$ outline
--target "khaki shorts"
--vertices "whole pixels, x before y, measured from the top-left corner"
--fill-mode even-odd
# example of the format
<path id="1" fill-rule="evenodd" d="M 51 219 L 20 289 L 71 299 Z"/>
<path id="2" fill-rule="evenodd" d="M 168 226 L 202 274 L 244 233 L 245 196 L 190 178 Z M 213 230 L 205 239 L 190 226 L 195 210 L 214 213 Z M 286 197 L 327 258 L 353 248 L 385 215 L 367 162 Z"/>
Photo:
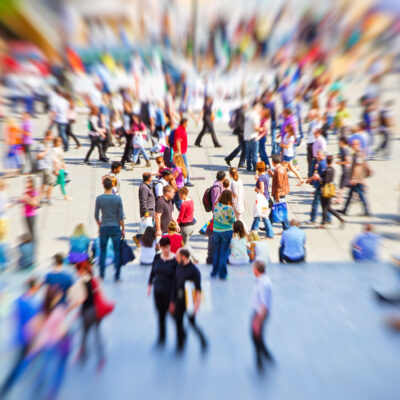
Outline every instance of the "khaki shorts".
<path id="1" fill-rule="evenodd" d="M 45 170 L 40 170 L 38 173 L 40 176 L 42 180 L 42 185 L 50 186 L 53 185 L 54 181 L 54 178 L 53 171 L 49 169 L 43 169 Z"/>

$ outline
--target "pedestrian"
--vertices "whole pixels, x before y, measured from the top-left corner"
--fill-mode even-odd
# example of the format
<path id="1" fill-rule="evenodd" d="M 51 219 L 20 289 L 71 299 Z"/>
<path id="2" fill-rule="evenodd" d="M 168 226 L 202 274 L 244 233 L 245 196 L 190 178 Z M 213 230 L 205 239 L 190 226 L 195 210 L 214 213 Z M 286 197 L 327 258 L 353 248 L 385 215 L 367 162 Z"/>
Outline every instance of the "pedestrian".
<path id="1" fill-rule="evenodd" d="M 155 182 L 154 183 L 154 189 L 156 200 L 161 197 L 163 196 L 163 189 L 164 187 L 169 185 L 173 187 L 175 194 L 175 187 L 176 185 L 172 171 L 169 169 L 164 169 L 162 173 L 162 177 L 159 181 Z"/>
<path id="2" fill-rule="evenodd" d="M 233 116 L 234 120 L 232 124 L 233 134 L 238 136 L 238 146 L 226 157 L 224 159 L 228 166 L 230 166 L 233 159 L 240 153 L 240 157 L 239 161 L 238 168 L 242 168 L 245 166 L 246 152 L 244 137 L 244 133 L 245 113 L 247 108 L 247 104 L 242 104 L 239 108 L 235 110 Z"/>
<path id="3" fill-rule="evenodd" d="M 345 216 L 352 199 L 353 195 L 355 192 L 358 194 L 359 198 L 363 205 L 364 209 L 363 216 L 370 216 L 368 205 L 365 195 L 365 177 L 368 177 L 370 175 L 370 171 L 365 156 L 361 150 L 360 141 L 355 139 L 352 143 L 352 148 L 354 152 L 353 156 L 350 185 L 350 191 L 344 207 L 342 210 L 337 211 Z"/>
<path id="4" fill-rule="evenodd" d="M 25 160 L 24 171 L 28 173 L 33 173 L 36 168 L 36 162 L 34 153 L 32 147 L 34 143 L 33 134 L 33 126 L 30 114 L 26 112 L 22 114 L 22 124 L 21 128 L 22 136 L 22 142 L 23 148 L 25 155 Z M 29 170 L 27 167 L 27 163 L 29 160 Z"/>
<path id="5" fill-rule="evenodd" d="M 155 215 L 156 236 L 161 237 L 168 232 L 168 226 L 171 221 L 175 221 L 173 217 L 173 200 L 175 192 L 174 187 L 168 185 L 163 188 L 163 196 L 159 197 L 156 202 Z M 179 234 L 180 229 L 178 225 L 177 230 Z"/>
<path id="6" fill-rule="evenodd" d="M 155 217 L 155 208 L 156 200 L 154 192 L 154 187 L 152 183 L 152 175 L 150 172 L 146 172 L 142 175 L 143 180 L 139 187 L 138 196 L 139 194 L 139 207 L 140 217 L 143 218 L 147 213 L 154 221 Z"/>
<path id="7" fill-rule="evenodd" d="M 135 165 L 138 160 L 139 155 L 142 154 L 146 161 L 145 167 L 151 167 L 150 161 L 145 148 L 145 141 L 147 137 L 147 132 L 145 124 L 141 121 L 139 115 L 133 115 L 132 133 L 133 135 L 132 141 L 133 149 L 133 156 L 131 165 L 131 169 L 133 169 Z"/>
<path id="8" fill-rule="evenodd" d="M 202 111 L 199 117 L 199 121 L 202 117 L 203 121 L 203 126 L 200 132 L 195 141 L 195 146 L 201 147 L 201 141 L 203 137 L 207 132 L 211 133 L 213 143 L 215 148 L 219 148 L 222 147 L 218 140 L 214 127 L 214 115 L 212 110 L 213 104 L 213 98 L 210 96 L 206 96 L 205 99 Z"/>
<path id="9" fill-rule="evenodd" d="M 145 230 L 139 241 L 140 253 L 140 265 L 147 266 L 152 265 L 155 256 L 157 251 L 157 247 L 156 232 L 153 226 L 148 226 Z"/>
<path id="10" fill-rule="evenodd" d="M 193 251 L 190 245 L 189 241 L 194 232 L 194 226 L 196 222 L 194 218 L 194 203 L 193 199 L 189 195 L 189 191 L 187 187 L 182 187 L 179 191 L 179 195 L 182 202 L 179 214 L 177 221 L 179 225 L 181 234 L 183 239 L 183 246 L 189 250 L 193 259 L 196 264 L 198 261 L 194 255 Z"/>
<path id="11" fill-rule="evenodd" d="M 56 182 L 54 186 L 60 185 L 61 191 L 65 200 L 70 200 L 66 192 L 65 167 L 64 155 L 64 151 L 62 147 L 62 141 L 60 137 L 56 137 L 53 142 L 53 159 L 54 173 L 57 178 Z"/>
<path id="12" fill-rule="evenodd" d="M 227 275 L 227 264 L 229 253 L 229 248 L 233 234 L 233 225 L 235 221 L 234 211 L 232 205 L 233 203 L 232 192 L 228 190 L 224 190 L 221 194 L 215 206 L 214 212 L 213 223 L 214 253 L 213 264 L 213 268 L 211 273 L 211 277 L 214 278 L 218 275 L 220 279 L 226 279 Z"/>
<path id="13" fill-rule="evenodd" d="M 385 160 L 390 160 L 391 149 L 392 145 L 393 128 L 395 127 L 393 107 L 394 107 L 394 100 L 389 100 L 384 103 L 384 107 L 380 110 L 379 117 L 379 131 L 383 137 L 381 144 L 377 147 L 375 151 L 376 155 L 382 152 Z"/>
<path id="14" fill-rule="evenodd" d="M 336 164 L 341 166 L 342 170 L 339 187 L 339 193 L 338 197 L 335 201 L 336 204 L 342 204 L 343 194 L 344 190 L 349 186 L 351 175 L 351 150 L 348 144 L 348 141 L 346 137 L 341 137 L 339 140 L 339 159 Z"/>
<path id="15" fill-rule="evenodd" d="M 263 357 L 270 363 L 274 361 L 272 355 L 264 342 L 263 335 L 264 326 L 270 314 L 271 309 L 272 291 L 272 284 L 270 278 L 265 273 L 266 265 L 265 261 L 258 259 L 253 264 L 253 273 L 256 278 L 256 284 L 253 297 L 253 313 L 251 323 L 251 329 L 253 342 L 255 347 L 257 367 L 259 372 L 264 371 Z"/>
<path id="16" fill-rule="evenodd" d="M 132 143 L 133 134 L 132 129 L 133 117 L 132 110 L 132 106 L 131 102 L 125 100 L 123 104 L 124 111 L 123 112 L 123 118 L 124 124 L 123 122 L 125 142 L 125 147 L 123 155 L 121 161 L 122 166 L 124 169 L 126 161 L 130 163 L 133 150 Z"/>
<path id="17" fill-rule="evenodd" d="M 173 171 L 173 176 L 177 189 L 175 193 L 174 200 L 174 204 L 179 212 L 181 205 L 181 201 L 179 195 L 179 189 L 185 186 L 185 180 L 187 177 L 187 170 L 181 153 L 178 151 L 174 152 L 173 159 L 174 166 Z"/>
<path id="18" fill-rule="evenodd" d="M 297 220 L 293 219 L 290 222 L 290 227 L 282 233 L 279 251 L 279 257 L 280 263 L 298 263 L 305 262 L 305 255 L 306 257 L 305 248 L 306 236 L 304 232 L 299 228 L 299 224 Z"/>
<path id="19" fill-rule="evenodd" d="M 249 259 L 247 247 L 247 241 L 243 223 L 240 221 L 236 221 L 233 225 L 233 235 L 230 246 L 229 264 L 234 265 L 241 265 L 249 263 Z"/>
<path id="20" fill-rule="evenodd" d="M 255 191 L 260 194 L 264 196 L 269 205 L 270 200 L 269 189 L 269 176 L 266 172 L 266 167 L 265 162 L 261 161 L 256 164 L 256 169 L 257 173 L 256 178 L 257 179 L 256 184 Z M 259 227 L 260 220 L 262 219 L 264 226 L 265 231 L 268 238 L 273 238 L 274 234 L 272 225 L 268 217 L 259 216 L 255 216 L 251 227 L 251 231 L 258 231 Z"/>
<path id="21" fill-rule="evenodd" d="M 25 191 L 21 201 L 24 207 L 24 216 L 28 231 L 33 241 L 37 240 L 36 239 L 36 227 L 35 229 L 39 205 L 40 205 L 39 198 L 39 194 L 35 187 L 34 177 L 27 177 L 25 181 Z"/>
<path id="22" fill-rule="evenodd" d="M 237 168 L 231 167 L 229 170 L 229 175 L 231 179 L 230 185 L 230 189 L 232 193 L 233 199 L 233 206 L 236 220 L 242 222 L 246 233 L 247 233 L 246 226 L 243 219 L 243 213 L 245 212 L 244 193 L 244 188 L 243 183 L 238 174 Z"/>
<path id="23" fill-rule="evenodd" d="M 372 224 L 365 224 L 363 228 L 363 232 L 355 237 L 351 244 L 352 248 L 352 256 L 355 261 L 369 261 L 378 262 L 380 258 L 380 252 L 382 244 L 382 240 L 380 236 L 375 233 Z"/>
<path id="24" fill-rule="evenodd" d="M 288 169 L 293 173 L 294 173 L 298 180 L 299 180 L 298 185 L 299 186 L 303 185 L 303 180 L 293 164 L 293 160 L 295 156 L 295 143 L 296 139 L 293 127 L 291 124 L 287 124 L 285 131 L 286 133 L 281 142 L 280 146 L 283 150 L 283 154 L 282 165 Z"/>
<path id="25" fill-rule="evenodd" d="M 118 161 L 113 161 L 111 165 L 111 170 L 108 174 L 107 176 L 111 177 L 111 179 L 116 181 L 116 185 L 113 188 L 113 193 L 119 196 L 121 195 L 120 190 L 120 181 L 118 177 L 122 169 L 122 164 Z"/>
<path id="26" fill-rule="evenodd" d="M 105 264 L 107 245 L 109 239 L 112 240 L 114 252 L 114 262 L 115 274 L 114 278 L 117 283 L 120 279 L 120 249 L 121 237 L 125 238 L 124 212 L 121 197 L 115 195 L 112 191 L 112 182 L 110 178 L 105 178 L 103 184 L 104 190 L 104 194 L 97 196 L 95 207 L 95 219 L 99 227 L 100 235 L 100 276 L 103 280 L 105 276 Z"/>
<path id="27" fill-rule="evenodd" d="M 332 197 L 324 197 L 324 187 L 327 185 L 334 185 L 335 170 L 332 166 L 333 162 L 333 156 L 329 155 L 326 160 L 327 160 L 327 167 L 323 173 L 321 177 L 322 179 L 321 183 L 322 191 L 321 195 L 322 217 L 322 224 L 318 227 L 323 228 L 327 222 L 327 218 L 328 212 L 337 218 L 341 223 L 341 228 L 343 229 L 345 224 L 344 220 L 336 210 L 331 207 L 331 201 Z"/>
<path id="28" fill-rule="evenodd" d="M 186 169 L 185 185 L 189 187 L 195 186 L 190 182 L 189 173 L 189 165 L 187 155 L 188 143 L 186 127 L 187 129 L 187 122 L 188 124 L 187 118 L 182 118 L 178 127 L 175 129 L 173 143 L 172 147 L 174 152 L 180 153 L 183 159 Z"/>
<path id="29" fill-rule="evenodd" d="M 157 254 L 154 258 L 148 284 L 148 297 L 151 293 L 152 288 L 153 289 L 154 301 L 158 316 L 159 331 L 157 345 L 164 345 L 166 338 L 166 317 L 168 312 L 176 270 L 178 264 L 175 255 L 170 249 L 170 237 L 164 237 L 160 239 L 159 245 L 162 253 Z"/>
<path id="30" fill-rule="evenodd" d="M 178 224 L 176 222 L 172 221 L 168 224 L 167 232 L 168 233 L 162 237 L 168 237 L 170 240 L 170 249 L 175 255 L 179 249 L 180 248 L 184 246 L 182 234 L 181 236 L 177 231 Z"/>
<path id="31" fill-rule="evenodd" d="M 270 112 L 268 108 L 262 107 L 260 113 L 260 129 L 261 129 L 258 137 L 259 143 L 259 152 L 260 158 L 264 163 L 270 167 L 269 159 L 266 150 L 267 135 L 268 137 L 270 133 L 269 122 L 270 116 Z"/>
<path id="32" fill-rule="evenodd" d="M 306 142 L 307 144 L 307 168 L 309 178 L 312 174 L 311 169 L 312 162 L 314 157 L 313 156 L 313 145 L 315 141 L 315 136 L 314 134 L 315 130 L 319 128 L 318 123 L 319 116 L 318 115 L 318 111 L 314 109 L 313 109 L 309 111 L 308 118 L 309 124 L 308 126 Z"/>
<path id="33" fill-rule="evenodd" d="M 187 315 L 190 324 L 199 338 L 200 340 L 202 351 L 207 350 L 207 341 L 202 331 L 198 326 L 195 318 L 200 306 L 201 298 L 201 276 L 200 272 L 190 259 L 190 253 L 186 248 L 181 248 L 176 255 L 176 260 L 178 264 L 173 282 L 169 310 L 175 319 L 177 332 L 177 352 L 183 352 L 187 335 L 184 328 L 184 316 L 186 312 L 185 287 L 185 282 L 193 282 L 195 287 L 194 300 L 194 310 L 193 315 Z"/>
<path id="34" fill-rule="evenodd" d="M 68 115 L 70 106 L 69 103 L 65 97 L 65 95 L 61 89 L 57 87 L 56 90 L 56 96 L 54 99 L 51 111 L 51 123 L 55 123 L 57 125 L 58 135 L 62 140 L 64 148 L 64 151 L 68 151 L 69 147 L 68 142 L 67 132 L 68 120 Z"/>
<path id="35" fill-rule="evenodd" d="M 67 113 L 68 123 L 66 129 L 67 140 L 69 141 L 69 137 L 73 139 L 76 145 L 76 149 L 79 149 L 81 146 L 79 140 L 73 132 L 73 125 L 76 121 L 76 113 L 75 104 L 72 96 L 67 94 L 66 98 L 69 104 L 69 107 Z"/>
<path id="36" fill-rule="evenodd" d="M 246 155 L 247 171 L 255 171 L 259 150 L 259 132 L 261 131 L 260 124 L 261 117 L 260 116 L 260 108 L 258 103 L 254 102 L 252 106 L 245 115 L 244 133 L 244 137 L 246 149 Z"/>
<path id="37" fill-rule="evenodd" d="M 99 126 L 98 119 L 98 110 L 95 106 L 91 106 L 90 111 L 88 123 L 88 128 L 89 130 L 88 135 L 90 139 L 90 147 L 88 151 L 84 160 L 84 164 L 90 165 L 89 158 L 95 147 L 98 149 L 99 157 L 99 161 L 103 162 L 107 162 L 109 161 L 105 154 L 103 149 L 102 142 L 106 137 L 106 133 L 104 129 Z"/>
<path id="38" fill-rule="evenodd" d="M 52 133 L 49 129 L 45 134 L 43 141 L 39 144 L 38 149 L 37 160 L 38 158 L 37 169 L 38 173 L 42 181 L 40 197 L 40 203 L 46 203 L 52 206 L 53 202 L 51 196 L 53 188 L 53 181 L 54 183 L 53 174 L 53 145 L 52 147 L 53 138 Z"/>

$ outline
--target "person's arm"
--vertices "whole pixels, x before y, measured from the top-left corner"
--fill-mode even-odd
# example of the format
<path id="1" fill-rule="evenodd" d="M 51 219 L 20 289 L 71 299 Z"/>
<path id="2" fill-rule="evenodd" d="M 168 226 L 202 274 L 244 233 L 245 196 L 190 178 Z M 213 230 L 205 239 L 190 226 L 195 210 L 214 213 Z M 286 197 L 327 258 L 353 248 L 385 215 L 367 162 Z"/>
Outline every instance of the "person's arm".
<path id="1" fill-rule="evenodd" d="M 153 281 L 155 276 L 155 272 L 154 272 L 156 260 L 158 260 L 157 254 L 153 260 L 152 267 L 148 282 L 148 287 L 147 294 L 148 296 L 151 294 L 152 284 L 153 286 Z"/>
<path id="2" fill-rule="evenodd" d="M 255 258 L 255 243 L 253 242 L 250 243 L 249 252 L 249 257 L 252 262 Z"/>
<path id="3" fill-rule="evenodd" d="M 95 215 L 94 213 L 95 219 L 96 221 L 99 227 L 100 227 L 101 222 L 100 219 L 100 207 L 99 200 L 100 199 L 96 198 L 95 209 Z"/>
<path id="4" fill-rule="evenodd" d="M 125 217 L 123 207 L 122 201 L 120 197 L 117 197 L 117 198 L 119 201 L 120 206 L 119 209 L 119 221 L 121 229 L 121 235 L 124 239 L 125 235 L 125 226 L 124 221 Z"/>
<path id="5" fill-rule="evenodd" d="M 156 234 L 157 236 L 161 236 L 162 235 L 161 226 L 161 217 L 162 213 L 156 211 L 155 216 Z"/>
<path id="6" fill-rule="evenodd" d="M 194 308 L 194 315 L 198 312 L 201 302 L 201 277 L 200 272 L 196 269 L 193 280 L 194 282 L 195 289 Z"/>
<path id="7" fill-rule="evenodd" d="M 175 143 L 176 143 L 177 152 L 181 153 L 182 155 L 181 149 L 181 145 L 182 139 L 180 138 L 178 139 L 177 139 Z"/>
<path id="8" fill-rule="evenodd" d="M 176 271 L 175 274 L 173 281 L 170 297 L 170 300 L 169 311 L 171 315 L 174 315 L 176 307 L 175 301 L 176 303 L 177 289 L 177 284 Z"/>

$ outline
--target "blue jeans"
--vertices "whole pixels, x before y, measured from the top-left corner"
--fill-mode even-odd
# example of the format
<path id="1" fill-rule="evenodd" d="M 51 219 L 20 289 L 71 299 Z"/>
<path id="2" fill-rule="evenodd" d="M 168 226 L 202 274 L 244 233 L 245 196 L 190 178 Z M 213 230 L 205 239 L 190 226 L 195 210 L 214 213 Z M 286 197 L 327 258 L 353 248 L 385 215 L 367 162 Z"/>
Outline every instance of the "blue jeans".
<path id="1" fill-rule="evenodd" d="M 146 161 L 149 161 L 149 158 L 144 147 L 141 147 L 137 148 L 133 148 L 133 157 L 132 162 L 135 164 L 138 158 L 140 153 L 142 153 Z"/>
<path id="2" fill-rule="evenodd" d="M 213 267 L 211 277 L 216 277 L 218 274 L 221 279 L 225 279 L 227 275 L 227 265 L 229 253 L 229 248 L 233 234 L 232 230 L 224 232 L 213 232 L 214 244 L 215 247 L 213 259 Z"/>
<path id="3" fill-rule="evenodd" d="M 182 154 L 182 157 L 184 161 L 186 168 L 187 172 L 186 183 L 190 183 L 189 174 L 189 166 L 186 152 L 185 154 Z"/>
<path id="4" fill-rule="evenodd" d="M 109 241 L 110 237 L 113 243 L 114 255 L 115 279 L 119 281 L 120 275 L 120 267 L 121 269 L 120 260 L 120 251 L 121 235 L 121 231 L 119 226 L 104 226 L 100 228 L 100 275 L 103 279 L 105 275 L 105 263 L 107 247 L 108 239 Z"/>
<path id="5" fill-rule="evenodd" d="M 253 140 L 246 141 L 246 154 L 247 166 L 247 170 L 252 170 L 252 168 L 255 172 L 258 157 L 259 147 L 259 141 L 252 139 Z"/>
<path id="6" fill-rule="evenodd" d="M 176 191 L 174 197 L 173 202 L 175 205 L 178 211 L 180 211 L 181 207 L 182 201 L 179 196 L 179 191 Z"/>
<path id="7" fill-rule="evenodd" d="M 64 151 L 68 151 L 69 147 L 68 142 L 67 132 L 67 128 L 68 124 L 57 123 L 58 133 L 59 136 L 62 140 L 64 148 Z"/>
<path id="8" fill-rule="evenodd" d="M 276 122 L 272 122 L 271 127 L 272 145 L 271 155 L 278 154 L 279 154 L 281 150 L 279 144 L 280 143 L 276 143 L 276 138 L 278 133 L 279 135 L 279 130 L 276 129 Z"/>
<path id="9" fill-rule="evenodd" d="M 311 212 L 310 219 L 312 222 L 315 222 L 317 215 L 319 206 L 321 202 L 321 187 L 315 189 L 314 196 L 312 204 L 312 208 Z M 331 214 L 328 212 L 327 218 L 327 222 L 331 222 Z"/>
<path id="10" fill-rule="evenodd" d="M 268 156 L 266 150 L 266 137 L 263 137 L 259 142 L 259 152 L 261 161 L 263 161 L 264 162 L 266 166 L 270 166 L 270 164 Z"/>
<path id="11" fill-rule="evenodd" d="M 358 193 L 360 199 L 364 207 L 365 213 L 367 214 L 369 213 L 368 206 L 364 193 L 364 185 L 360 183 L 358 183 L 358 184 L 350 186 L 350 191 L 344 209 L 343 208 L 344 213 L 346 213 L 352 198 L 354 192 Z"/>
<path id="12" fill-rule="evenodd" d="M 251 231 L 256 230 L 254 231 L 258 231 L 261 218 L 264 223 L 265 228 L 266 236 L 267 237 L 271 238 L 274 237 L 273 228 L 270 220 L 268 219 L 270 218 L 260 217 L 255 217 L 251 227 Z"/>

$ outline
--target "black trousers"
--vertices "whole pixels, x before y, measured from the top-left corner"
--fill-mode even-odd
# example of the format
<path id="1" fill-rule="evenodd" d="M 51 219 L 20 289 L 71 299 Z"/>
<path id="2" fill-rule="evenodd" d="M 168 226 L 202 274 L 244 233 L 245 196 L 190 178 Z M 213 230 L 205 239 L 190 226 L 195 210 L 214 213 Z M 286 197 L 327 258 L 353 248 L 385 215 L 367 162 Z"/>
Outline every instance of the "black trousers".
<path id="1" fill-rule="evenodd" d="M 203 137 L 207 132 L 211 132 L 212 139 L 214 146 L 220 146 L 219 142 L 218 141 L 214 127 L 213 122 L 208 120 L 204 120 L 202 129 L 199 134 L 195 142 L 196 145 L 200 145 Z"/>
<path id="2" fill-rule="evenodd" d="M 103 160 L 106 158 L 104 153 L 101 141 L 99 136 L 94 136 L 90 135 L 91 144 L 88 152 L 85 158 L 85 162 L 89 161 L 90 156 L 93 151 L 95 147 L 97 147 L 99 155 L 99 159 L 102 160 Z"/>
<path id="3" fill-rule="evenodd" d="M 240 156 L 239 165 L 244 165 L 246 157 L 245 142 L 242 135 L 238 135 L 238 146 L 225 158 L 230 161 L 232 161 L 240 152 Z"/>
<path id="4" fill-rule="evenodd" d="M 292 259 L 284 254 L 284 247 L 281 245 L 279 249 L 279 255 L 280 263 L 301 263 L 306 261 L 306 257 L 305 254 L 302 258 L 296 259 Z"/>
<path id="5" fill-rule="evenodd" d="M 100 321 L 96 317 L 96 312 L 94 306 L 83 310 L 81 315 L 82 319 L 82 330 L 81 347 L 80 354 L 83 360 L 85 360 L 87 356 L 87 348 L 86 344 L 89 331 L 93 328 L 95 329 L 95 337 L 98 356 L 100 361 L 103 357 L 103 350 L 102 343 L 100 335 Z"/>
<path id="6" fill-rule="evenodd" d="M 30 168 L 29 173 L 31 173 L 35 172 L 37 162 L 34 154 L 32 150 L 32 146 L 28 144 L 24 144 L 23 146 L 25 154 L 25 163 L 24 168 L 26 172 L 27 164 L 27 160 L 29 160 Z"/>
<path id="7" fill-rule="evenodd" d="M 129 162 L 130 158 L 131 160 L 132 150 L 132 141 L 133 135 L 131 134 L 125 134 L 126 142 L 124 152 L 121 161 L 122 166 L 126 165 L 125 164 L 125 162 Z"/>
<path id="8" fill-rule="evenodd" d="M 273 358 L 266 345 L 263 338 L 263 332 L 265 321 L 265 319 L 263 322 L 261 327 L 261 331 L 259 336 L 254 332 L 253 327 L 253 321 L 255 317 L 256 319 L 256 314 L 253 314 L 251 322 L 251 334 L 256 354 L 256 359 L 258 368 L 262 368 L 263 366 L 263 358 L 267 359 L 267 360 L 272 362 Z"/>
<path id="9" fill-rule="evenodd" d="M 159 331 L 158 343 L 164 343 L 166 336 L 166 318 L 170 302 L 170 293 L 162 293 L 154 291 L 154 300 L 158 315 Z"/>
<path id="10" fill-rule="evenodd" d="M 35 216 L 28 216 L 30 217 L 25 217 L 26 222 L 28 230 L 30 234 L 33 241 L 35 241 Z"/>
<path id="11" fill-rule="evenodd" d="M 177 346 L 179 350 L 183 350 L 186 338 L 186 334 L 183 323 L 185 312 L 185 307 L 184 303 L 182 304 L 177 303 L 175 313 L 175 318 L 177 333 Z M 188 315 L 189 324 L 193 329 L 199 338 L 203 347 L 206 343 L 206 339 L 200 327 L 196 324 L 195 315 L 191 316 Z"/>
<path id="12" fill-rule="evenodd" d="M 328 213 L 330 213 L 336 217 L 340 222 L 344 222 L 344 220 L 336 210 L 331 207 L 331 198 L 324 198 L 321 196 L 322 216 L 323 216 L 322 223 L 323 224 L 327 223 L 328 222 L 327 217 L 328 217 Z"/>
<path id="13" fill-rule="evenodd" d="M 72 138 L 77 146 L 80 146 L 80 143 L 78 139 L 72 131 L 72 127 L 73 123 L 71 120 L 68 124 L 66 129 L 67 139 Z"/>
<path id="14" fill-rule="evenodd" d="M 312 144 L 307 144 L 307 157 L 308 173 L 308 177 L 310 177 L 312 176 L 314 171 L 311 171 L 311 169 L 313 158 L 313 144 L 311 143 Z"/>

